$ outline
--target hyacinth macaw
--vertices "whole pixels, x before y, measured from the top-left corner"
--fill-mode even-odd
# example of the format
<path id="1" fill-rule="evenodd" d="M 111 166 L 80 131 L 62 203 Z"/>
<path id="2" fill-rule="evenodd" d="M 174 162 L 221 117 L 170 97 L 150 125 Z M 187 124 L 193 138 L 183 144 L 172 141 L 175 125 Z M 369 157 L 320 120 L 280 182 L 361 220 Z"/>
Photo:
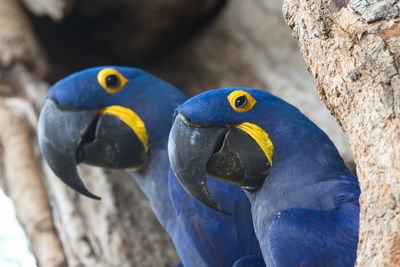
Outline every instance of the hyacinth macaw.
<path id="1" fill-rule="evenodd" d="M 225 88 L 205 92 L 190 99 L 177 108 L 169 139 L 169 155 L 171 165 L 176 175 L 189 194 L 206 205 L 215 209 L 229 211 L 229 207 L 225 207 L 214 198 L 207 185 L 210 180 L 205 180 L 206 174 L 221 180 L 244 188 L 252 206 L 253 223 L 259 240 L 266 266 L 353 266 L 355 262 L 358 237 L 359 205 L 358 201 L 360 192 L 357 178 L 349 171 L 334 145 L 325 133 L 293 106 L 267 92 L 249 88 Z"/>
<path id="2" fill-rule="evenodd" d="M 182 187 L 170 170 L 167 149 L 168 136 L 172 123 L 173 110 L 188 98 L 170 84 L 142 70 L 125 67 L 106 66 L 88 69 L 69 76 L 58 82 L 50 89 L 39 119 L 38 139 L 43 156 L 56 175 L 66 184 L 77 191 L 89 197 L 98 198 L 85 187 L 80 178 L 76 168 L 76 164 L 83 163 L 109 168 L 126 168 L 149 199 L 156 216 L 171 238 L 184 266 L 233 266 L 265 266 L 261 254 L 260 248 L 253 229 L 250 204 L 245 194 L 237 187 L 214 180 L 210 181 L 210 186 L 219 201 L 229 208 L 233 216 L 224 215 L 206 207 L 191 198 Z"/>

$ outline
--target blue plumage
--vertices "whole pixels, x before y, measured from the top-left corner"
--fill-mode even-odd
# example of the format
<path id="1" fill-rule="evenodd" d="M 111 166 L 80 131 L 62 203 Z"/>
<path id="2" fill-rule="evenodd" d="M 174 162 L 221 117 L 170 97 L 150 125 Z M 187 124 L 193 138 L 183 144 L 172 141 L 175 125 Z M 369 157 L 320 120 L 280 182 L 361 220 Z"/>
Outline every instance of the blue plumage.
<path id="1" fill-rule="evenodd" d="M 232 212 L 232 216 L 228 216 L 214 211 L 195 200 L 187 194 L 172 172 L 170 172 L 169 185 L 169 189 L 172 202 L 176 212 L 177 220 L 178 225 L 183 229 L 186 236 L 191 243 L 202 255 L 209 266 L 232 266 L 236 260 L 242 257 L 250 255 L 261 255 L 259 244 L 254 232 L 251 216 L 251 209 L 250 204 L 245 194 L 240 188 L 212 179 L 208 179 L 208 184 L 218 201 L 226 206 Z M 263 261 L 260 260 L 256 266 L 264 266 Z"/>
<path id="2" fill-rule="evenodd" d="M 70 76 L 55 84 L 49 92 L 48 98 L 56 102 L 59 108 L 71 110 L 85 110 L 100 109 L 115 105 L 122 106 L 134 111 L 144 122 L 149 137 L 149 153 L 148 162 L 137 171 L 129 172 L 149 199 L 156 216 L 171 237 L 184 266 L 231 266 L 234 262 L 239 260 L 236 266 L 250 266 L 244 261 L 240 262 L 241 257 L 249 256 L 252 260 L 252 266 L 263 266 L 260 248 L 254 232 L 250 210 L 250 204 L 244 192 L 238 188 L 215 180 L 210 181 L 210 185 L 218 200 L 227 205 L 233 211 L 234 217 L 221 214 L 198 203 L 188 196 L 169 169 L 167 150 L 168 133 L 172 124 L 172 116 L 174 109 L 187 98 L 173 86 L 150 74 L 138 69 L 123 67 L 108 66 L 88 69 Z M 123 75 L 128 81 L 123 89 L 113 94 L 107 93 L 100 85 L 98 81 L 98 73 L 105 68 L 114 69 Z"/>
<path id="3" fill-rule="evenodd" d="M 360 190 L 357 179 L 347 168 L 335 147 L 327 135 L 306 117 L 296 108 L 280 99 L 264 91 L 248 88 L 226 88 L 206 92 L 190 99 L 176 109 L 175 114 L 182 114 L 195 127 L 219 127 L 234 126 L 246 122 L 259 126 L 267 133 L 274 147 L 272 166 L 262 185 L 255 191 L 246 191 L 251 203 L 255 230 L 260 243 L 266 266 L 354 266 L 358 239 L 359 199 Z M 228 95 L 237 90 L 242 90 L 250 94 L 256 101 L 254 107 L 245 112 L 236 112 L 228 101 Z M 229 211 L 229 204 L 216 201 Z"/>

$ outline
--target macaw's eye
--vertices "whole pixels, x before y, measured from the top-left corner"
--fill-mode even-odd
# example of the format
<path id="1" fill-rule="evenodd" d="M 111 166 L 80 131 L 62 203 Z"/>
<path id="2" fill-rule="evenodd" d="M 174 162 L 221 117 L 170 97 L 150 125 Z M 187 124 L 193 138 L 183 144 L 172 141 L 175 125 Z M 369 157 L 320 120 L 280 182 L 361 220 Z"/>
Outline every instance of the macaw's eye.
<path id="1" fill-rule="evenodd" d="M 121 73 L 114 69 L 108 68 L 102 70 L 98 73 L 97 77 L 99 84 L 103 87 L 105 91 L 111 94 L 117 93 L 123 89 L 125 85 L 128 81 Z"/>
<path id="2" fill-rule="evenodd" d="M 243 96 L 238 96 L 240 97 L 236 98 L 235 103 L 235 107 L 238 108 L 243 108 L 247 103 L 247 98 L 244 94 Z"/>
<path id="3" fill-rule="evenodd" d="M 111 88 L 115 88 L 119 86 L 119 79 L 116 75 L 112 74 L 110 75 L 108 75 L 105 80 L 106 82 L 107 87 Z"/>
<path id="4" fill-rule="evenodd" d="M 255 104 L 256 104 L 256 100 L 247 92 L 242 90 L 238 90 L 230 93 L 227 98 L 231 106 L 235 111 L 240 112 L 246 112 L 252 109 Z"/>

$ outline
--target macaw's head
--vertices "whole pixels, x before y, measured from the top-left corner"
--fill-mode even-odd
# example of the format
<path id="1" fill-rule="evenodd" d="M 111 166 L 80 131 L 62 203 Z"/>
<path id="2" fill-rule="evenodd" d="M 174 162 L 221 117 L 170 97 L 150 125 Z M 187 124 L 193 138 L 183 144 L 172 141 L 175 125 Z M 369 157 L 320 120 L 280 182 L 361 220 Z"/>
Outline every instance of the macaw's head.
<path id="1" fill-rule="evenodd" d="M 40 148 L 45 159 L 56 175 L 69 186 L 79 192 L 89 197 L 98 198 L 87 190 L 78 175 L 76 165 L 83 162 L 93 165 L 110 168 L 141 168 L 147 163 L 150 148 L 161 139 L 164 132 L 164 142 L 166 142 L 170 121 L 170 117 L 174 108 L 183 101 L 183 95 L 171 85 L 160 79 L 139 69 L 124 67 L 105 66 L 88 69 L 71 75 L 58 82 L 50 89 L 39 119 L 38 136 Z"/>
<path id="2" fill-rule="evenodd" d="M 174 122 L 170 133 L 168 147 L 170 162 L 175 174 L 189 194 L 204 204 L 221 212 L 226 212 L 213 198 L 208 189 L 205 178 L 207 174 L 232 184 L 238 185 L 249 191 L 256 191 L 262 186 L 279 157 L 276 157 L 277 146 L 282 151 L 290 146 L 285 144 L 289 138 L 289 132 L 296 134 L 289 124 L 308 125 L 314 130 L 318 128 L 313 124 L 293 106 L 274 96 L 264 91 L 247 88 L 227 88 L 209 91 L 191 98 L 176 109 Z M 299 139 L 293 141 L 300 143 Z"/>

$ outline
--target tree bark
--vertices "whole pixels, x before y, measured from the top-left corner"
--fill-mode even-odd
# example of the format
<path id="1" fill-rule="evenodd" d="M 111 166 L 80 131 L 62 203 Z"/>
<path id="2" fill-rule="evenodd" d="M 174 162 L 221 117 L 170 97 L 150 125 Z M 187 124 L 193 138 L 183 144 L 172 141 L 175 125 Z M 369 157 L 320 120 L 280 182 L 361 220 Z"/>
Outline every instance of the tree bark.
<path id="1" fill-rule="evenodd" d="M 26 8 L 27 8 L 33 13 L 38 16 L 48 16 L 57 21 L 62 19 L 67 15 L 71 8 L 74 0 L 22 0 L 25 4 Z"/>
<path id="2" fill-rule="evenodd" d="M 319 94 L 328 108 L 342 126 L 348 137 L 354 156 L 362 192 L 360 202 L 361 207 L 360 232 L 357 266 L 400 266 L 400 260 L 400 88 L 399 64 L 400 60 L 400 25 L 398 21 L 400 2 L 396 0 L 384 1 L 349 0 L 286 0 L 283 9 L 284 16 L 295 37 L 299 40 L 301 50 L 315 80 Z"/>

